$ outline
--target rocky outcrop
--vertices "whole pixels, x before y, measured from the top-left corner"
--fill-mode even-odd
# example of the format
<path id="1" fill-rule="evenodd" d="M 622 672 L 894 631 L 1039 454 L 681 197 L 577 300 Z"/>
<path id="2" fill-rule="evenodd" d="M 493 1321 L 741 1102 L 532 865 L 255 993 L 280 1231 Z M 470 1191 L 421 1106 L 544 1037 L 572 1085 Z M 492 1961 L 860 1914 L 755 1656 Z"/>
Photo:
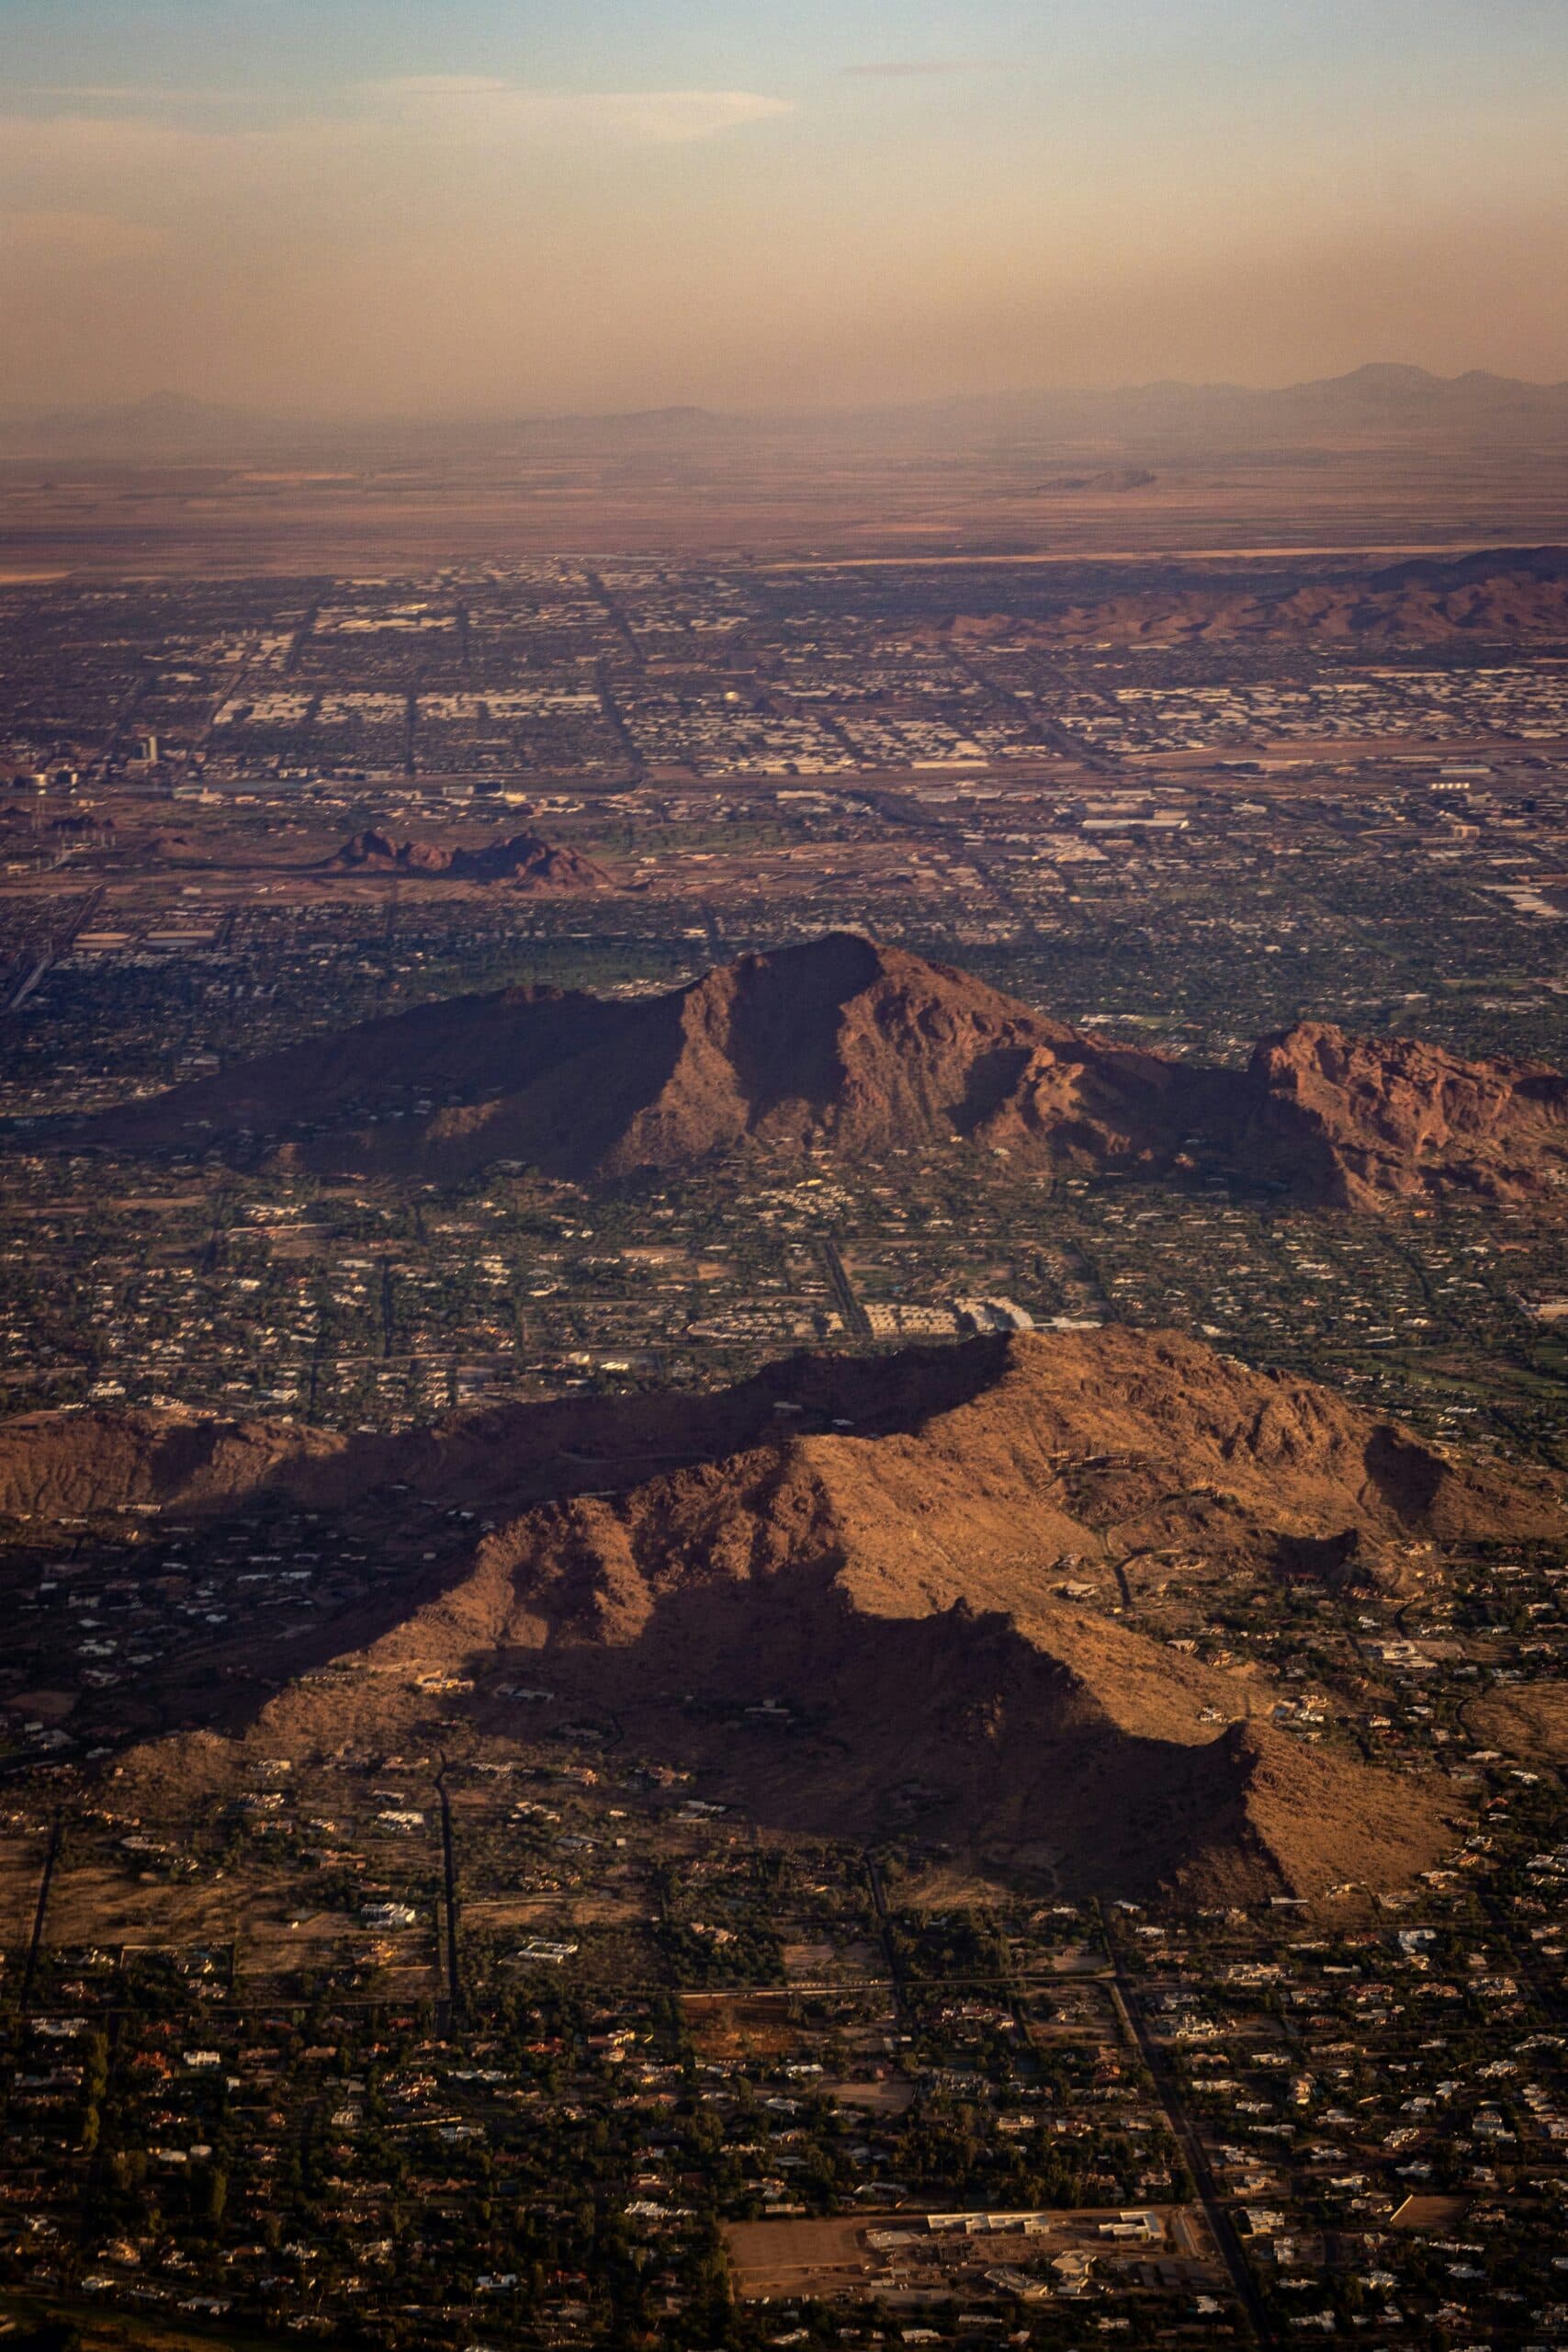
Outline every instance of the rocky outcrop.
<path id="1" fill-rule="evenodd" d="M 523 833 L 472 848 L 414 839 L 398 842 L 379 831 L 368 830 L 350 838 L 326 863 L 335 869 L 482 883 L 504 883 L 522 889 L 586 890 L 615 888 L 614 878 L 603 865 L 570 847 L 549 843 L 536 834 Z"/>
<path id="2" fill-rule="evenodd" d="M 1545 1066 L 1508 1060 L 1467 1061 L 1418 1040 L 1366 1040 L 1326 1023 L 1308 1023 L 1258 1042 L 1248 1074 L 1249 1098 L 1233 1145 L 1235 1160 L 1249 1173 L 1279 1179 L 1307 1198 L 1351 1208 L 1443 1193 L 1467 1193 L 1501 1200 L 1549 1197 L 1568 1188 L 1568 1079 Z"/>

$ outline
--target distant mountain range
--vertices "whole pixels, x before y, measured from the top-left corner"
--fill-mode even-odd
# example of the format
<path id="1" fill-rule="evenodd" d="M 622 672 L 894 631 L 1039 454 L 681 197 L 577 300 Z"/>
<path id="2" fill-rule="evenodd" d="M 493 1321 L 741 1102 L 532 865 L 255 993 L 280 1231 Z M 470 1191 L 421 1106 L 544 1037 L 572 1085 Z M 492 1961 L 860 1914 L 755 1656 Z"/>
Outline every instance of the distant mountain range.
<path id="1" fill-rule="evenodd" d="M 711 442 L 716 434 L 745 435 L 750 422 L 689 406 L 602 415 L 316 418 L 274 414 L 208 402 L 164 390 L 139 401 L 118 405 L 0 413 L 0 454 L 172 462 L 273 458 L 352 461 L 387 450 L 457 450 L 479 455 L 524 444 L 549 449 L 637 450 Z"/>
<path id="2" fill-rule="evenodd" d="M 131 1150 L 270 1137 L 327 1171 L 397 1170 L 454 1182 L 501 1159 L 581 1179 L 615 1180 L 647 1170 L 688 1170 L 717 1153 L 746 1149 L 795 1157 L 818 1148 L 856 1159 L 891 1148 L 984 1149 L 1032 1166 L 1118 1170 L 1158 1178 L 1185 1164 L 1218 1167 L 1322 1204 L 1352 1208 L 1441 1194 L 1568 1202 L 1568 1078 L 1536 1064 L 1466 1061 L 1417 1040 L 1365 1040 L 1316 1022 L 1260 1040 L 1245 1070 L 1205 1067 L 1076 1032 L 962 971 L 853 934 L 834 933 L 797 946 L 741 957 L 669 994 L 626 1001 L 529 987 L 429 1003 L 202 1080 L 91 1123 L 87 1139 Z"/>
<path id="3" fill-rule="evenodd" d="M 1052 389 L 830 412 L 730 414 L 690 405 L 607 414 L 510 415 L 350 419 L 286 417 L 210 403 L 169 391 L 115 406 L 24 410 L 0 415 L 0 451 L 7 455 L 197 461 L 282 453 L 343 456 L 381 447 L 444 448 L 476 454 L 520 446 L 565 451 L 652 451 L 711 446 L 716 437 L 742 447 L 786 438 L 914 441 L 942 446 L 1007 437 L 1027 442 L 1117 441 L 1144 449 L 1203 445 L 1247 447 L 1364 435 L 1440 435 L 1481 440 L 1568 433 L 1568 383 L 1541 384 L 1476 370 L 1448 379 L 1416 367 L 1379 363 L 1343 375 L 1275 389 L 1167 380 L 1128 387 Z"/>
<path id="4" fill-rule="evenodd" d="M 1047 390 L 956 400 L 905 413 L 948 421 L 955 431 L 989 424 L 998 431 L 1046 432 L 1068 437 L 1102 432 L 1153 441 L 1210 438 L 1243 442 L 1366 432 L 1452 431 L 1487 434 L 1568 424 L 1568 383 L 1541 384 L 1476 371 L 1447 379 L 1416 367 L 1374 363 L 1341 376 L 1273 389 L 1166 380 L 1122 388 Z"/>
<path id="5" fill-rule="evenodd" d="M 1568 548 L 1485 550 L 1448 562 L 1414 561 L 1283 589 L 1260 589 L 1231 580 L 1199 579 L 1111 596 L 1032 618 L 1008 612 L 963 614 L 926 627 L 928 641 L 977 645 L 1023 639 L 1047 644 L 1177 646 L 1238 639 L 1300 644 L 1351 642 L 1367 647 L 1431 645 L 1478 639 L 1508 644 L 1568 640 Z"/>
<path id="6" fill-rule="evenodd" d="M 97 407 L 29 410 L 0 415 L 0 449 L 19 454 L 164 458 L 237 453 L 294 435 L 307 436 L 321 427 L 203 401 L 166 390 L 135 402 Z"/>

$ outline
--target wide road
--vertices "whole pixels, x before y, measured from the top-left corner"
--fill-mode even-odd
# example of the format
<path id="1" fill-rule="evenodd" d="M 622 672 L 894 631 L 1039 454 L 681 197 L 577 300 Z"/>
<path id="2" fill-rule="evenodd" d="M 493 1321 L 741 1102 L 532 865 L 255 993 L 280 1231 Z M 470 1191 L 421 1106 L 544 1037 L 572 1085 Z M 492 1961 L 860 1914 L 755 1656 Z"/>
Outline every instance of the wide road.
<path id="1" fill-rule="evenodd" d="M 1261 2346 L 1272 2346 L 1277 2340 L 1228 2213 L 1219 2201 L 1216 2184 L 1203 2149 L 1179 2102 L 1164 2053 L 1156 2047 L 1144 2022 L 1122 1958 L 1107 1928 L 1104 1937 L 1112 1965 L 1112 1990 L 1117 2007 L 1153 2079 L 1170 2130 L 1182 2149 L 1214 2244 L 1224 2260 L 1251 2332 Z"/>
<path id="2" fill-rule="evenodd" d="M 846 1334 L 869 1340 L 873 1335 L 869 1316 L 855 1292 L 836 1241 L 828 1236 L 818 1245 L 820 1259 L 840 1310 Z"/>
<path id="3" fill-rule="evenodd" d="M 79 933 L 86 928 L 104 901 L 105 892 L 100 885 L 85 893 L 60 933 L 52 939 L 46 953 L 36 960 L 32 968 L 4 1008 L 7 1012 L 18 1010 L 41 983 L 56 962 L 70 952 Z"/>
<path id="4" fill-rule="evenodd" d="M 443 1892 L 444 1960 L 447 1991 L 445 2002 L 439 2004 L 438 2031 L 444 2035 L 452 2018 L 461 2014 L 462 2003 L 458 1939 L 458 1899 L 452 1817 L 446 1781 L 448 1766 L 444 1758 L 435 1779 L 441 1818 L 444 1882 Z"/>

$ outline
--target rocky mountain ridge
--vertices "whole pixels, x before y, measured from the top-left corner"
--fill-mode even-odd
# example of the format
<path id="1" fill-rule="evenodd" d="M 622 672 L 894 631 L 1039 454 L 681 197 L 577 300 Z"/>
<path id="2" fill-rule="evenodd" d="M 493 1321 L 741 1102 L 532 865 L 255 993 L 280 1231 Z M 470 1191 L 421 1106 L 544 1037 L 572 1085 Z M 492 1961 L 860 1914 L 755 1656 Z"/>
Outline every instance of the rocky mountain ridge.
<path id="1" fill-rule="evenodd" d="M 889 1836 L 901 1821 L 970 1854 L 1041 1869 L 1061 1886 L 1132 1893 L 1163 1885 L 1203 1900 L 1405 1883 L 1451 1842 L 1445 1790 L 1371 1769 L 1345 1744 L 1314 1750 L 1277 1724 L 1269 1679 L 1206 1665 L 1118 1618 L 1179 1591 L 1208 1610 L 1218 1596 L 1307 1577 L 1334 1607 L 1354 1590 L 1439 1572 L 1444 1545 L 1561 1535 L 1568 1524 L 1559 1482 L 1442 1453 L 1307 1381 L 1251 1369 L 1179 1335 L 1118 1329 L 907 1352 L 870 1366 L 805 1358 L 729 1399 L 707 1400 L 709 1446 L 660 1467 L 600 1432 L 606 1454 L 593 1490 L 538 1495 L 527 1414 L 493 1417 L 373 1466 L 439 1493 L 456 1445 L 487 1497 L 488 1531 L 423 1589 L 386 1590 L 330 1668 L 290 1679 L 241 1736 L 152 1746 L 128 1771 L 182 1777 L 243 1773 L 251 1752 L 306 1757 L 344 1742 L 413 1738 L 434 1702 L 480 1739 L 504 1742 L 523 1724 L 515 1687 L 544 1685 L 637 1752 L 694 1773 L 705 1792 L 786 1827 Z M 626 1433 L 646 1446 L 641 1400 L 627 1400 Z"/>
<path id="2" fill-rule="evenodd" d="M 860 1158 L 890 1149 L 970 1148 L 1043 1167 L 1120 1170 L 1158 1177 L 1197 1162 L 1329 1207 L 1361 1208 L 1450 1193 L 1501 1200 L 1568 1198 L 1568 1079 L 1541 1064 L 1463 1060 L 1419 1040 L 1362 1040 L 1325 1023 L 1306 1023 L 1260 1041 L 1245 1070 L 1208 1067 L 1073 1030 L 962 971 L 848 933 L 738 959 L 665 996 L 620 1001 L 529 987 L 426 1004 L 175 1090 L 94 1122 L 87 1136 L 120 1148 L 186 1147 L 242 1133 L 289 1142 L 305 1162 L 327 1171 L 399 1170 L 449 1183 L 502 1159 L 581 1180 L 617 1180 L 648 1170 L 679 1170 L 742 1148 L 794 1157 L 818 1150 Z"/>

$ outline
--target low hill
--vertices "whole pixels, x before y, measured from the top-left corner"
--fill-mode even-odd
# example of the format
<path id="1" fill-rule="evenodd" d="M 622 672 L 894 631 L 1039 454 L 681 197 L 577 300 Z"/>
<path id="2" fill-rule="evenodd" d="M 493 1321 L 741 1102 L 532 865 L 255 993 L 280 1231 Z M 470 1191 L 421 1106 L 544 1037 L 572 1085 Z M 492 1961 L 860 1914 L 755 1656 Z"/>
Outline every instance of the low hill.
<path id="1" fill-rule="evenodd" d="M 577 1178 L 616 1179 L 644 1169 L 682 1170 L 737 1148 L 863 1156 L 896 1148 L 1004 1150 L 1024 1163 L 1161 1173 L 1193 1157 L 1326 1204 L 1355 1207 L 1451 1191 L 1497 1198 L 1562 1199 L 1568 1174 L 1568 1080 L 1540 1065 L 1466 1061 L 1411 1041 L 1369 1041 L 1316 1023 L 1263 1040 L 1246 1071 L 1211 1069 L 1077 1033 L 960 971 L 852 934 L 837 933 L 724 966 L 665 997 L 620 1001 L 526 987 L 423 1005 L 193 1083 L 92 1122 L 85 1136 L 117 1148 L 173 1148 L 246 1135 L 290 1144 L 322 1170 L 402 1170 L 453 1182 L 500 1159 Z"/>
<path id="2" fill-rule="evenodd" d="M 504 883 L 522 889 L 586 890 L 615 888 L 614 878 L 603 865 L 570 847 L 551 844 L 539 836 L 525 832 L 475 847 L 453 846 L 414 838 L 399 842 L 370 829 L 350 838 L 326 863 L 334 869 L 483 883 Z"/>

